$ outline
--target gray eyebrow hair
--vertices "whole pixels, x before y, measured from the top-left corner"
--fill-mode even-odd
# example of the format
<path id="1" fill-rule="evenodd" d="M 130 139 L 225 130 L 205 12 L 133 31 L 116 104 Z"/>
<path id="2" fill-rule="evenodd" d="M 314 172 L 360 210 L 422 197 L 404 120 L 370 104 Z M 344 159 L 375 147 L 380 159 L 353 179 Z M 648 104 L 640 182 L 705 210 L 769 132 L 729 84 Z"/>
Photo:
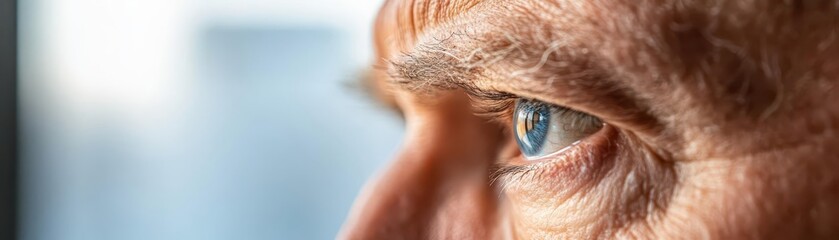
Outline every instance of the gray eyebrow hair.
<path id="1" fill-rule="evenodd" d="M 488 77 L 487 68 L 507 62 L 503 65 L 521 65 L 533 58 L 528 52 L 538 51 L 540 62 L 533 66 L 515 68 L 526 70 L 520 73 L 532 73 L 546 64 L 548 55 L 552 54 L 556 50 L 554 46 L 542 51 L 542 46 L 537 44 L 527 45 L 523 39 L 515 37 L 508 33 L 489 33 L 480 35 L 462 31 L 451 33 L 443 38 L 433 38 L 422 41 L 409 52 L 395 57 L 388 60 L 387 71 L 391 82 L 408 91 L 419 93 L 428 93 L 437 90 L 463 89 L 469 93 L 481 97 L 496 98 L 499 94 L 478 86 L 478 80 L 484 80 Z M 512 73 L 512 76 L 503 76 L 506 78 L 524 74 Z"/>
<path id="2" fill-rule="evenodd" d="M 450 33 L 442 38 L 429 38 L 422 41 L 409 52 L 388 59 L 387 72 L 391 83 L 402 89 L 421 94 L 432 93 L 437 90 L 463 89 L 469 94 L 482 98 L 501 98 L 512 94 L 505 94 L 493 90 L 493 85 L 504 85 L 511 88 L 546 94 L 559 87 L 575 95 L 585 95 L 581 89 L 603 88 L 616 83 L 601 81 L 605 74 L 592 61 L 588 50 L 558 34 L 540 37 L 525 29 L 516 29 L 521 32 L 512 32 L 499 28 L 483 34 L 477 34 L 463 31 Z"/>
<path id="3" fill-rule="evenodd" d="M 466 45 L 484 44 L 475 38 L 463 33 L 453 33 L 444 39 L 435 39 L 418 44 L 412 51 L 401 55 L 389 60 L 388 73 L 392 82 L 404 89 L 414 92 L 425 93 L 439 89 L 448 90 L 458 88 L 475 91 L 479 89 L 474 85 L 474 80 L 484 67 L 488 66 L 506 57 L 502 52 L 493 51 L 491 54 L 486 47 L 476 47 L 471 51 L 467 52 L 460 50 Z"/>

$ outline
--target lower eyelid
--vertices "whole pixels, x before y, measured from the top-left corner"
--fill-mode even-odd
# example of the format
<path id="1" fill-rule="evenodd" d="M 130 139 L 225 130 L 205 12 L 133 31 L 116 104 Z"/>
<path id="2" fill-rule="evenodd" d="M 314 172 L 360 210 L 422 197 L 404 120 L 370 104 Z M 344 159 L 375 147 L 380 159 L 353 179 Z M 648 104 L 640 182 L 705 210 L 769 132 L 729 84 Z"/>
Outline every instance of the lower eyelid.
<path id="1" fill-rule="evenodd" d="M 529 189 L 535 187 L 555 187 L 560 186 L 566 188 L 577 185 L 583 184 L 592 179 L 608 162 L 615 151 L 612 139 L 616 138 L 618 133 L 616 129 L 608 125 L 604 125 L 599 131 L 557 153 L 546 156 L 536 160 L 526 160 L 521 154 L 508 160 L 504 167 L 500 167 L 496 175 L 497 181 L 501 181 L 505 191 L 531 191 L 540 189 Z"/>

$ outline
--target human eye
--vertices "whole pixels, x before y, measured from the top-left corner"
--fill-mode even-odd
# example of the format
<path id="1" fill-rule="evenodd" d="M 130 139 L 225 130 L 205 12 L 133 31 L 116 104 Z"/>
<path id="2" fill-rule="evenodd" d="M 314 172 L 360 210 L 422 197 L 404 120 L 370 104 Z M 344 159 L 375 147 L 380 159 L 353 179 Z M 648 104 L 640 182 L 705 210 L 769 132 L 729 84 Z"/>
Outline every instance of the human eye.
<path id="1" fill-rule="evenodd" d="M 512 116 L 512 124 L 513 134 L 520 151 L 526 160 L 540 160 L 562 152 L 602 129 L 605 125 L 601 120 L 588 114 L 563 107 L 542 102 L 537 100 L 518 99 L 515 104 Z"/>

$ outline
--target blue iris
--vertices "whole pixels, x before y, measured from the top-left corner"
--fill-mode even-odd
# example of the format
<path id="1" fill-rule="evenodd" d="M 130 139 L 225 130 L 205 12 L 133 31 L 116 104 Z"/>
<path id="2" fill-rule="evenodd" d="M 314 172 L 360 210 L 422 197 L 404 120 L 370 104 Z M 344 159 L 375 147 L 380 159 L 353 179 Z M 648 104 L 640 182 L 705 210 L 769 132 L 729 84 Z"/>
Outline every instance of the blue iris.
<path id="1" fill-rule="evenodd" d="M 517 142 L 523 154 L 527 157 L 534 157 L 541 153 L 546 140 L 550 124 L 551 112 L 549 106 L 533 101 L 522 100 L 517 103 L 516 106 L 513 122 Z"/>

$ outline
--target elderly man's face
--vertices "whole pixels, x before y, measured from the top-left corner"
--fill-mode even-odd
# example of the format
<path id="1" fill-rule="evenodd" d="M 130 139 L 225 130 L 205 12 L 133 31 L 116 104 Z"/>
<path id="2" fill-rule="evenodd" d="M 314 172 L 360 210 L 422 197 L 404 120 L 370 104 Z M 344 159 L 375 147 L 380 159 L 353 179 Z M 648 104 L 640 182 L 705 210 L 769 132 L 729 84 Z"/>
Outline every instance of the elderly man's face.
<path id="1" fill-rule="evenodd" d="M 340 237 L 350 239 L 570 239 L 611 238 L 669 239 L 790 239 L 839 238 L 839 98 L 839 1 L 633 1 L 497 0 L 475 1 L 391 0 L 381 9 L 375 31 L 378 60 L 374 74 L 378 96 L 402 110 L 407 130 L 402 152 L 363 192 Z"/>

